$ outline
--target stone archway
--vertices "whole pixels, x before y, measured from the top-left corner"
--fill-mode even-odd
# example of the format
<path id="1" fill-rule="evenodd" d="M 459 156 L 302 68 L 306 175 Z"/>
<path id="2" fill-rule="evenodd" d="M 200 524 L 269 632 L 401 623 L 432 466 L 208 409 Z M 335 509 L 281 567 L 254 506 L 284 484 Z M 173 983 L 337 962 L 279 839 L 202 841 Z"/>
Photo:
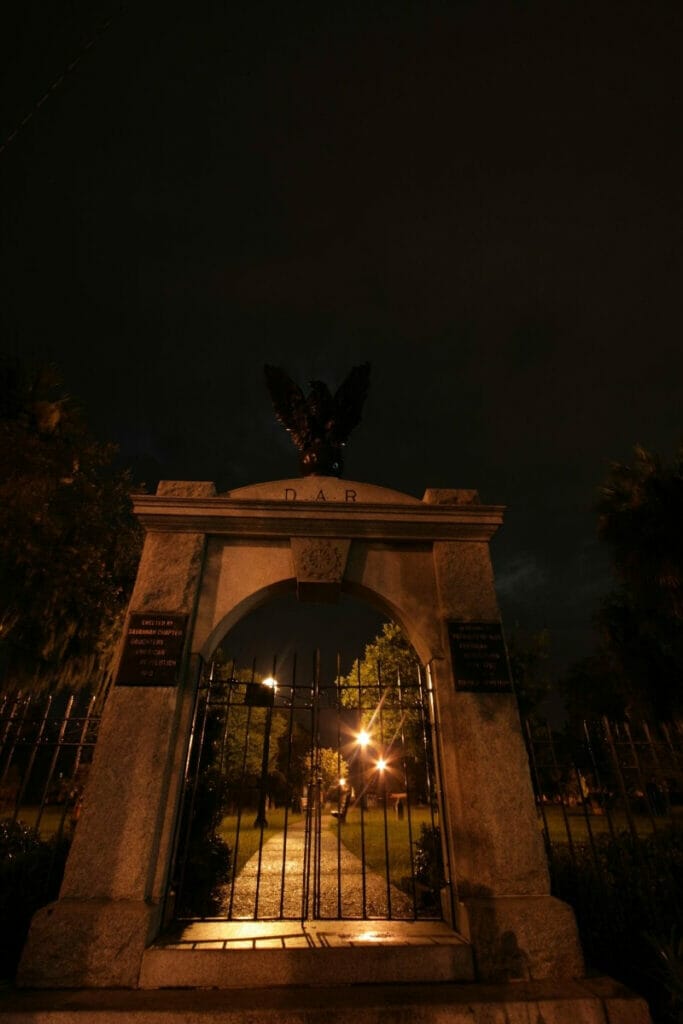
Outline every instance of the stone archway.
<path id="1" fill-rule="evenodd" d="M 295 585 L 300 600 L 333 600 L 343 587 L 380 604 L 403 629 L 432 675 L 440 729 L 438 738 L 448 841 L 457 889 L 455 928 L 472 944 L 479 979 L 569 977 L 581 974 L 581 957 L 572 910 L 551 896 L 516 705 L 496 643 L 499 615 L 487 542 L 502 522 L 503 508 L 481 505 L 474 491 L 428 490 L 422 500 L 374 486 L 320 477 L 263 484 L 216 496 L 213 484 L 162 482 L 156 495 L 139 497 L 134 508 L 148 532 L 130 608 L 131 616 L 161 616 L 184 641 L 175 672 L 172 650 L 147 677 L 120 678 L 107 704 L 90 782 L 58 902 L 35 915 L 18 978 L 25 986 L 138 986 L 145 950 L 159 934 L 199 669 L 217 636 L 264 597 Z"/>

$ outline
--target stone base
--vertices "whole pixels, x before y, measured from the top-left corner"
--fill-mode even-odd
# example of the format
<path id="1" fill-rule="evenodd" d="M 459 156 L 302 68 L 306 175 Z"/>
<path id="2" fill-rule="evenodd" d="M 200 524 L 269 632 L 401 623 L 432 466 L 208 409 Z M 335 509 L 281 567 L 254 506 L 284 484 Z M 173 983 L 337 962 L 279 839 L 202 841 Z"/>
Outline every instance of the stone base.
<path id="1" fill-rule="evenodd" d="M 482 982 L 502 982 L 528 980 L 578 978 L 584 975 L 584 963 L 573 910 L 565 903 L 550 895 L 467 898 L 463 901 L 468 925 L 468 937 L 474 947 L 477 977 Z"/>
<path id="2" fill-rule="evenodd" d="M 130 901 L 80 901 L 64 899 L 40 909 L 33 918 L 17 975 L 17 985 L 30 988 L 133 987 L 137 985 L 143 952 L 158 928 L 159 908 L 142 902 Z"/>
<path id="3" fill-rule="evenodd" d="M 446 1024 L 527 1024 L 531 1021 L 558 1024 L 651 1024 L 647 1003 L 607 977 L 581 982 L 524 982 L 502 985 L 457 984 L 403 985 L 340 985 L 328 988 L 272 988 L 223 991 L 201 990 L 111 991 L 0 992 L 0 1020 L 13 1024 L 136 1024 L 274 1024 Z"/>
<path id="4" fill-rule="evenodd" d="M 206 949 L 186 950 L 153 947 L 144 954 L 139 983 L 141 990 L 168 987 L 186 988 L 253 989 L 292 985 L 335 986 L 343 979 L 346 984 L 393 984 L 465 981 L 474 981 L 471 946 L 464 942 L 448 945 L 414 946 L 377 946 L 304 949 L 239 949 L 227 951 Z"/>

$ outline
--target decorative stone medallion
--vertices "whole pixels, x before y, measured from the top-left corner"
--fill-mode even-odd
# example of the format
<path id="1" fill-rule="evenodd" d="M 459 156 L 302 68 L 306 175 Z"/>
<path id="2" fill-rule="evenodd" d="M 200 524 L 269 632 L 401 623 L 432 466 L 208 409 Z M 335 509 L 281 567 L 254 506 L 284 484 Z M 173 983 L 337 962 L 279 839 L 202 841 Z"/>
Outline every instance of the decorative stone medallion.
<path id="1" fill-rule="evenodd" d="M 338 601 L 350 546 L 350 539 L 291 538 L 291 547 L 295 573 L 297 580 L 297 597 L 303 601 L 319 601 L 335 603 Z"/>

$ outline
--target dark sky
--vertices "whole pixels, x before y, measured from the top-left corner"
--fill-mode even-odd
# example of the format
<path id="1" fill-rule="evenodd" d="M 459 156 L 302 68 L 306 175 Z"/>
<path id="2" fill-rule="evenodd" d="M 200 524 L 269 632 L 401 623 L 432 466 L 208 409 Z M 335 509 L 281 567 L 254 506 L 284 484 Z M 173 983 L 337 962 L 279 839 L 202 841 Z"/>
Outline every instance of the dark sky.
<path id="1" fill-rule="evenodd" d="M 284 365 L 302 384 L 314 376 L 338 385 L 352 364 L 371 359 L 374 377 L 363 420 L 349 446 L 346 475 L 421 495 L 427 486 L 477 487 L 484 501 L 507 504 L 510 512 L 493 550 L 506 626 L 550 627 L 561 663 L 590 647 L 589 617 L 608 582 L 605 556 L 595 541 L 594 496 L 610 459 L 627 459 L 636 441 L 670 455 L 680 435 L 683 358 L 681 301 L 683 4 L 666 2 L 352 3 L 305 5 L 130 3 L 47 0 L 12 5 L 1 15 L 2 139 L 34 113 L 0 154 L 2 193 L 2 347 L 59 363 L 70 391 L 81 398 L 100 437 L 115 439 L 141 478 L 214 478 L 222 489 L 296 474 L 296 455 L 273 417 L 261 374 L 264 361 Z"/>

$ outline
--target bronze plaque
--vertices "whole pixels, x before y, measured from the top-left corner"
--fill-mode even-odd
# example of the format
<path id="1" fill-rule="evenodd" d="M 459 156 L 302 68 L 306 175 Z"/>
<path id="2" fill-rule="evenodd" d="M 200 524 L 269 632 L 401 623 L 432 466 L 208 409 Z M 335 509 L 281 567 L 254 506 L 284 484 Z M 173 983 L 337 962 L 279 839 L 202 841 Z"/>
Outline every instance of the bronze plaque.
<path id="1" fill-rule="evenodd" d="M 187 615 L 170 613 L 154 612 L 150 613 L 131 613 L 121 661 L 115 685 L 134 686 L 172 686 L 177 685 L 186 631 Z"/>
<path id="2" fill-rule="evenodd" d="M 448 631 L 455 678 L 456 690 L 460 692 L 489 693 L 513 693 L 506 650 L 500 622 L 448 622 Z"/>

